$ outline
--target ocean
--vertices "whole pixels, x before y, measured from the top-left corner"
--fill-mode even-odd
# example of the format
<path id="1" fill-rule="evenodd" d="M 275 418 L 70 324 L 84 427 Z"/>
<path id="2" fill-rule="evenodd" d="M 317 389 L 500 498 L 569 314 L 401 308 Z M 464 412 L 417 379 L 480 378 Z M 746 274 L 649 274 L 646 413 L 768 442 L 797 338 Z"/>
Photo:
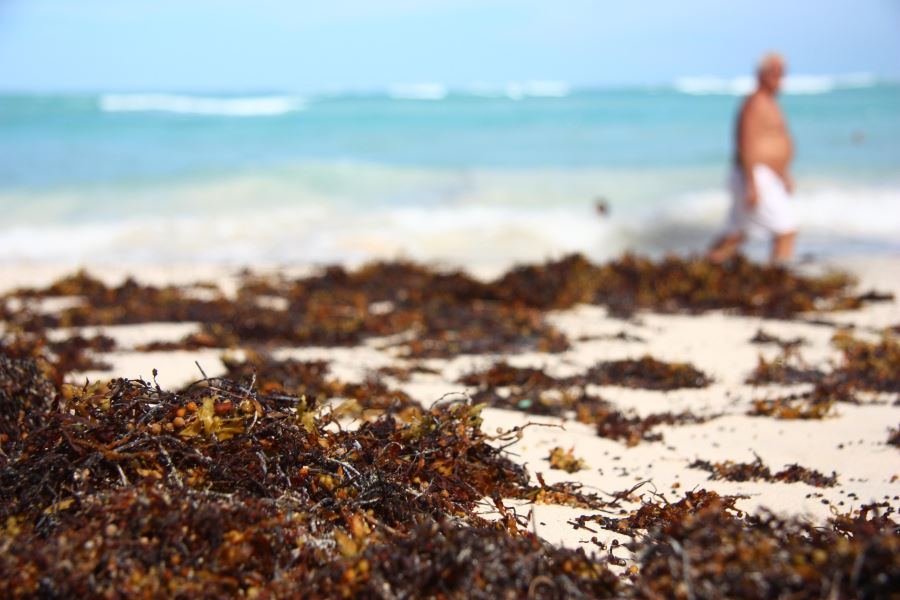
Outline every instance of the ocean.
<path id="1" fill-rule="evenodd" d="M 723 224 L 729 201 L 725 190 L 735 112 L 753 80 L 696 78 L 653 87 L 579 89 L 551 81 L 451 89 L 439 84 L 399 86 L 375 92 L 198 94 L 171 93 L 0 94 L 0 262 L 96 263 L 355 264 L 378 258 L 407 258 L 451 265 L 490 265 L 539 260 L 578 251 L 600 261 L 628 250 L 652 255 L 701 253 Z M 843 77 L 793 77 L 780 98 L 796 142 L 796 212 L 800 225 L 798 254 L 817 257 L 900 252 L 900 84 L 860 75 Z M 751 256 L 766 257 L 766 239 L 749 244 Z M 609 208 L 603 216 L 594 207 L 599 200 Z"/>

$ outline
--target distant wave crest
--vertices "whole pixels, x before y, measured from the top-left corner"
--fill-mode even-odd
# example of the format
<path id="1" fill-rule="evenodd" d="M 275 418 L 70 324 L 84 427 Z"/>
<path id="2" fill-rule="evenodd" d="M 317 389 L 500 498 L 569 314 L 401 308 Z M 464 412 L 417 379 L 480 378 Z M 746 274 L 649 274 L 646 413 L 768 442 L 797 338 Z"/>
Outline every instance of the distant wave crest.
<path id="1" fill-rule="evenodd" d="M 873 75 L 866 73 L 843 75 L 797 75 L 785 77 L 782 90 L 785 94 L 824 94 L 840 89 L 866 88 L 876 85 L 877 80 Z M 756 80 L 751 75 L 731 78 L 705 77 L 686 77 L 675 80 L 674 87 L 677 91 L 688 94 L 697 95 L 744 95 L 752 91 L 756 85 Z"/>
<path id="2" fill-rule="evenodd" d="M 403 84 L 392 86 L 388 89 L 387 94 L 390 98 L 398 100 L 442 100 L 451 95 L 469 96 L 489 98 L 504 98 L 512 100 L 520 100 L 526 98 L 562 98 L 570 95 L 571 89 L 569 83 L 558 81 L 526 81 L 524 82 L 510 82 L 503 84 L 476 83 L 458 88 L 453 88 L 441 83 L 431 83 Z"/>
<path id="3" fill-rule="evenodd" d="M 305 109 L 305 104 L 302 99 L 291 96 L 219 97 L 164 94 L 106 94 L 99 99 L 100 109 L 106 112 L 161 112 L 197 115 L 246 117 L 265 116 L 277 116 Z"/>

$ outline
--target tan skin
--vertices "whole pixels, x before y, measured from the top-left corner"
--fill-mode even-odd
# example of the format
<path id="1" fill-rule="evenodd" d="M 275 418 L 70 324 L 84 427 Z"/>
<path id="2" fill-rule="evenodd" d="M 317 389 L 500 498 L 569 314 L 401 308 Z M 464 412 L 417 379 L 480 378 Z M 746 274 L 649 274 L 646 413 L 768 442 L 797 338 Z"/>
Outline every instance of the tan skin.
<path id="1" fill-rule="evenodd" d="M 758 89 L 746 99 L 739 114 L 736 130 L 736 146 L 735 163 L 742 173 L 746 189 L 745 201 L 750 208 L 755 207 L 758 200 L 752 169 L 755 164 L 766 165 L 782 178 L 789 193 L 793 193 L 794 185 L 789 172 L 790 163 L 793 157 L 793 144 L 782 112 L 775 99 L 784 73 L 784 65 L 778 61 L 770 61 L 761 68 L 758 74 Z M 745 235 L 739 232 L 727 234 L 716 242 L 707 255 L 713 262 L 721 262 L 733 256 L 745 239 Z M 782 262 L 790 259 L 793 254 L 796 232 L 774 235 L 771 256 L 772 262 Z"/>

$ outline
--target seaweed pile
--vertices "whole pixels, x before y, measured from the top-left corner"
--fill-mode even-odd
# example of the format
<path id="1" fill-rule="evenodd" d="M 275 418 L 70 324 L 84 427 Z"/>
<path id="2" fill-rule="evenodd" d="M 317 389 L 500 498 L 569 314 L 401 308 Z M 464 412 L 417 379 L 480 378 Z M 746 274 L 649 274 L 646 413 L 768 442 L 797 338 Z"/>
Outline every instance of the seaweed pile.
<path id="1" fill-rule="evenodd" d="M 477 387 L 471 396 L 474 401 L 496 407 L 520 411 L 532 414 L 571 417 L 585 424 L 594 425 L 599 436 L 622 441 L 630 447 L 644 441 L 660 441 L 664 436 L 653 429 L 661 425 L 701 423 L 710 418 L 696 415 L 690 412 L 676 413 L 669 412 L 652 414 L 643 417 L 617 410 L 606 400 L 585 390 L 585 386 L 592 383 L 614 381 L 635 387 L 645 384 L 655 389 L 674 389 L 687 384 L 695 384 L 706 377 L 689 365 L 663 363 L 649 357 L 637 361 L 629 360 L 595 364 L 586 374 L 563 378 L 553 377 L 540 369 L 515 367 L 504 361 L 498 362 L 484 372 L 474 372 L 459 378 L 459 383 Z"/>
<path id="2" fill-rule="evenodd" d="M 691 365 L 684 363 L 667 363 L 646 355 L 639 359 L 629 359 L 601 362 L 589 369 L 585 376 L 587 382 L 599 385 L 608 385 L 657 390 L 670 390 L 686 388 L 705 388 L 713 381 L 708 376 Z"/>
<path id="3" fill-rule="evenodd" d="M 889 598 L 900 586 L 900 527 L 891 517 L 893 510 L 886 503 L 865 505 L 855 512 L 833 516 L 826 527 L 818 527 L 795 518 L 785 519 L 764 511 L 761 515 L 747 515 L 735 507 L 739 496 L 721 496 L 705 489 L 686 493 L 679 502 L 670 502 L 660 495 L 622 519 L 600 515 L 584 515 L 571 521 L 575 527 L 594 531 L 592 524 L 633 538 L 625 547 L 634 553 L 634 564 L 627 572 L 631 584 L 625 596 L 636 598 L 748 598 L 790 597 L 805 598 L 838 597 Z"/>
<path id="4" fill-rule="evenodd" d="M 842 351 L 842 362 L 828 373 L 802 365 L 794 349 L 785 349 L 779 358 L 769 363 L 760 357 L 758 367 L 747 381 L 751 383 L 814 383 L 810 391 L 788 395 L 771 400 L 757 400 L 748 414 L 770 416 L 785 419 L 819 419 L 830 415 L 835 402 L 860 403 L 858 392 L 871 392 L 893 394 L 900 399 L 900 343 L 886 330 L 878 342 L 868 342 L 857 339 L 845 332 L 838 332 L 831 341 Z M 790 362 L 800 362 L 798 366 Z"/>
<path id="5" fill-rule="evenodd" d="M 834 487 L 837 483 L 837 476 L 835 472 L 827 476 L 815 470 L 804 467 L 797 464 L 787 465 L 780 471 L 774 473 L 767 467 L 758 455 L 752 463 L 739 463 L 731 461 L 719 462 L 713 462 L 698 459 L 689 464 L 689 468 L 704 470 L 710 473 L 709 480 L 724 480 L 736 482 L 755 481 L 779 482 L 788 483 L 802 482 L 815 487 Z"/>
<path id="6" fill-rule="evenodd" d="M 783 268 L 755 264 L 741 257 L 724 265 L 713 265 L 703 260 L 669 257 L 657 262 L 630 255 L 602 265 L 593 264 L 578 254 L 554 262 L 516 268 L 488 284 L 460 272 L 441 273 L 412 263 L 376 263 L 353 272 L 334 266 L 318 275 L 296 279 L 246 277 L 234 300 L 211 288 L 154 287 L 130 279 L 113 288 L 81 271 L 42 289 L 24 289 L 10 295 L 26 301 L 59 296 L 78 296 L 83 302 L 51 315 L 28 310 L 12 311 L 2 302 L 3 319 L 21 330 L 40 333 L 44 328 L 158 322 L 198 322 L 203 329 L 178 343 L 148 344 L 147 349 L 222 347 L 257 345 L 349 345 L 367 338 L 405 334 L 409 338 L 398 342 L 410 357 L 446 357 L 464 353 L 507 353 L 528 350 L 558 352 L 570 347 L 565 337 L 546 323 L 544 312 L 586 302 L 606 306 L 614 315 L 627 316 L 640 309 L 668 312 L 700 312 L 716 309 L 786 319 L 814 309 L 850 308 L 881 299 L 880 295 L 852 295 L 852 280 L 842 274 L 808 278 Z"/>
<path id="7" fill-rule="evenodd" d="M 360 383 L 347 383 L 328 377 L 329 367 L 325 361 L 301 361 L 290 358 L 279 360 L 264 352 L 246 351 L 244 359 L 240 361 L 226 357 L 223 361 L 227 371 L 221 377 L 235 381 L 252 381 L 262 393 L 287 395 L 320 405 L 330 399 L 341 398 L 355 401 L 363 409 L 385 410 L 389 408 L 402 409 L 420 405 L 403 391 L 388 388 L 379 378 L 373 376 Z"/>
<path id="8" fill-rule="evenodd" d="M 743 518 L 724 501 L 696 505 L 678 518 L 668 519 L 630 546 L 634 549 L 639 567 L 633 577 L 632 595 L 639 598 L 892 598 L 900 587 L 900 536 L 897 523 L 890 519 L 891 508 L 879 515 L 877 506 L 865 506 L 858 513 L 834 517 L 827 527 L 816 527 L 794 519 L 783 519 L 771 514 Z"/>
<path id="9" fill-rule="evenodd" d="M 815 383 L 823 380 L 824 374 L 821 370 L 810 367 L 804 363 L 798 352 L 787 346 L 780 355 L 771 361 L 766 360 L 762 355 L 759 356 L 757 366 L 744 382 L 748 384 L 755 385 L 770 384 L 774 383 L 781 384 Z"/>
<path id="10" fill-rule="evenodd" d="M 233 595 L 285 597 L 301 591 L 308 597 L 522 596 L 539 591 L 545 597 L 610 597 L 620 585 L 602 562 L 581 552 L 553 548 L 526 531 L 517 515 L 503 506 L 501 498 L 533 494 L 526 472 L 488 443 L 506 436 L 487 437 L 480 429 L 479 408 L 466 403 L 444 403 L 427 410 L 390 411 L 352 431 L 343 431 L 330 412 L 317 410 L 317 401 L 262 391 L 223 379 L 204 379 L 175 394 L 147 382 L 122 379 L 56 390 L 36 359 L 7 346 L 0 356 L 4 443 L 0 475 L 0 596 L 212 596 Z M 492 498 L 504 516 L 494 523 L 477 516 L 474 510 L 483 498 Z"/>

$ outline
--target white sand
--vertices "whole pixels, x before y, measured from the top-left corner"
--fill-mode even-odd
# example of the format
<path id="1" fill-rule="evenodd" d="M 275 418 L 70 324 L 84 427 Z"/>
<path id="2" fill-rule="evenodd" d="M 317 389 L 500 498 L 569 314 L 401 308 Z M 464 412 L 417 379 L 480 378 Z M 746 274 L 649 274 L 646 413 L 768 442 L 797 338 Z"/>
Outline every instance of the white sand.
<path id="1" fill-rule="evenodd" d="M 642 415 L 667 411 L 721 416 L 699 425 L 660 427 L 663 442 L 645 442 L 630 448 L 619 442 L 598 437 L 591 427 L 575 422 L 496 409 L 484 410 L 486 432 L 533 422 L 563 426 L 526 428 L 522 441 L 510 449 L 514 459 L 528 465 L 532 473 L 541 472 L 548 483 L 577 480 L 585 485 L 585 491 L 618 492 L 646 480 L 636 496 L 654 491 L 674 500 L 695 487 L 749 496 L 737 504 L 749 512 L 765 508 L 821 521 L 835 510 L 843 512 L 867 502 L 888 500 L 900 507 L 900 450 L 885 444 L 889 427 L 900 425 L 900 407 L 888 404 L 838 405 L 835 417 L 814 421 L 790 421 L 745 415 L 754 399 L 778 397 L 785 389 L 774 386 L 754 388 L 743 383 L 760 354 L 772 359 L 778 347 L 753 345 L 749 341 L 759 327 L 782 338 L 803 337 L 809 341 L 800 351 L 809 364 L 826 368 L 840 357 L 830 343 L 833 327 L 711 313 L 700 316 L 641 314 L 635 323 L 608 318 L 603 308 L 584 306 L 551 315 L 552 322 L 573 340 L 573 350 L 557 355 L 534 353 L 511 356 L 467 356 L 422 362 L 441 371 L 439 375 L 416 373 L 408 383 L 388 381 L 427 405 L 448 393 L 466 391 L 455 379 L 472 370 L 486 368 L 502 357 L 519 366 L 540 366 L 557 375 L 568 375 L 584 371 L 596 361 L 650 355 L 662 360 L 691 362 L 716 380 L 707 389 L 664 392 L 598 386 L 594 391 L 624 410 L 633 410 Z M 200 378 L 196 360 L 210 376 L 221 373 L 220 350 L 137 353 L 131 349 L 143 342 L 177 340 L 197 327 L 192 324 L 154 324 L 104 328 L 117 341 L 120 349 L 101 358 L 113 364 L 113 371 L 72 375 L 74 380 L 115 376 L 151 378 L 155 367 L 160 385 L 174 387 Z M 706 472 L 686 468 L 693 459 L 752 461 L 757 454 L 774 472 L 793 462 L 828 474 L 837 471 L 839 485 L 832 488 L 816 488 L 803 484 L 708 482 Z M 277 355 L 330 361 L 332 376 L 349 381 L 363 379 L 369 371 L 401 361 L 377 339 L 355 348 L 285 348 Z M 605 542 L 618 536 L 606 531 L 576 531 L 567 521 L 590 511 L 558 506 L 527 506 L 511 502 L 523 515 L 533 509 L 533 525 L 540 535 L 552 542 L 575 546 L 589 544 L 593 535 Z M 147 267 L 130 273 L 140 280 L 153 284 L 215 281 L 227 293 L 234 293 L 239 270 L 222 267 Z M 839 265 L 860 277 L 860 291 L 875 288 L 900 295 L 900 257 L 843 260 Z M 859 311 L 828 314 L 829 319 L 858 326 L 857 335 L 875 335 L 881 328 L 900 324 L 900 301 L 873 304 Z M 0 290 L 45 284 L 73 269 L 65 265 L 53 267 L 0 266 Z M 589 467 L 575 474 L 550 469 L 546 457 L 553 446 L 571 448 Z M 129 274 L 124 268 L 95 271 L 104 280 L 115 284 Z M 608 338 L 623 330 L 646 341 L 622 341 Z M 577 342 L 578 337 L 604 336 L 608 337 Z M 305 269 L 291 269 L 289 275 L 302 274 Z"/>

